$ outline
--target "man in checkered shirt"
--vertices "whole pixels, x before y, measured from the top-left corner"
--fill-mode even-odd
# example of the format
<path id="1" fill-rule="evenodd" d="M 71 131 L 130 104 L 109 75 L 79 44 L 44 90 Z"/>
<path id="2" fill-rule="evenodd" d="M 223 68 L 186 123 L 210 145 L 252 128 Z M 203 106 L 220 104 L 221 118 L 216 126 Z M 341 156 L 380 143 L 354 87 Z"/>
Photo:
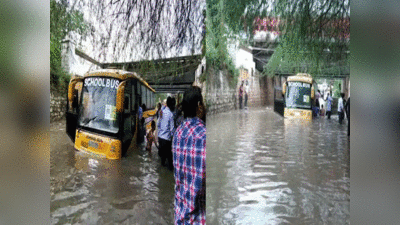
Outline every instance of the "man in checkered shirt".
<path id="1" fill-rule="evenodd" d="M 206 130 L 204 122 L 200 119 L 203 115 L 198 115 L 199 109 L 204 108 L 203 101 L 200 88 L 196 87 L 192 87 L 184 93 L 182 104 L 184 119 L 176 130 L 173 140 L 173 148 L 172 146 L 173 155 L 175 183 L 175 224 L 206 224 L 205 205 L 205 184 L 206 168 L 205 164 L 206 158 Z"/>

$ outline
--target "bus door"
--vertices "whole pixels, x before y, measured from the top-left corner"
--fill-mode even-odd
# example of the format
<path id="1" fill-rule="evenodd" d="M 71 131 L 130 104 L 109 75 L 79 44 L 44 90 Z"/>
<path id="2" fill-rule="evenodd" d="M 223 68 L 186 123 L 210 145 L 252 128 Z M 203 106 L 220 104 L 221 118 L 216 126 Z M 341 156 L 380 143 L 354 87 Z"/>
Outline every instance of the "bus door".
<path id="1" fill-rule="evenodd" d="M 136 94 L 136 80 L 131 80 L 131 88 L 132 86 L 131 95 L 131 109 L 130 113 L 131 123 L 131 127 L 132 135 L 136 134 L 135 133 L 136 125 L 137 121 L 136 117 L 138 108 L 137 109 L 137 104 L 138 100 Z"/>
<path id="2" fill-rule="evenodd" d="M 122 142 L 126 144 L 127 145 L 129 145 L 133 135 L 132 128 L 132 120 L 131 116 L 132 108 L 132 87 L 130 83 L 130 80 L 129 82 L 127 81 L 124 92 L 124 108 L 122 113 L 123 123 L 123 127 Z M 126 148 L 130 146 L 125 146 Z"/>
<path id="3" fill-rule="evenodd" d="M 77 125 L 79 109 L 80 107 L 79 103 L 80 98 L 79 97 L 82 89 L 82 85 L 83 85 L 82 79 L 72 79 L 70 82 L 68 89 L 67 103 L 66 110 L 66 132 L 73 142 L 75 142 L 75 137 Z"/>

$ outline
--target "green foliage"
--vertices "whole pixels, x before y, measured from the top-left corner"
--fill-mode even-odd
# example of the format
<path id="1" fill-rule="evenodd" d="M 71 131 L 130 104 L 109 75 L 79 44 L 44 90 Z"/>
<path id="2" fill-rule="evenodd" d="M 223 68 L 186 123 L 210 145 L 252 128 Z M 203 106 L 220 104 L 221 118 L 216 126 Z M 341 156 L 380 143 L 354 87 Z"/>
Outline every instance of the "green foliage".
<path id="1" fill-rule="evenodd" d="M 349 51 L 349 41 L 345 38 L 350 36 L 347 29 L 346 22 L 349 17 L 349 12 L 350 8 L 349 1 L 338 1 L 330 0 L 326 1 L 316 0 L 295 0 L 291 1 L 283 0 L 277 0 L 274 2 L 275 12 L 283 21 L 280 26 L 281 34 L 279 46 L 266 67 L 267 72 L 264 74 L 271 75 L 275 73 L 288 73 L 306 72 L 316 76 L 323 74 L 329 74 L 336 75 L 343 71 L 343 67 L 349 66 L 348 59 L 346 51 Z"/>
<path id="2" fill-rule="evenodd" d="M 236 81 L 239 73 L 229 55 L 228 50 L 228 41 L 229 31 L 228 24 L 232 24 L 233 18 L 227 16 L 227 12 L 231 11 L 232 4 L 231 2 L 222 0 L 211 0 L 207 1 L 206 24 L 206 50 L 207 70 L 211 69 L 222 70 L 227 71 L 229 77 L 233 83 Z M 225 19 L 228 18 L 228 21 Z"/>
<path id="3" fill-rule="evenodd" d="M 276 73 L 289 73 L 306 72 L 317 76 L 321 74 L 330 74 L 335 75 L 349 67 L 348 56 L 345 52 L 349 50 L 349 32 L 347 24 L 350 17 L 350 2 L 347 0 L 343 1 L 329 0 L 274 0 L 269 2 L 254 0 L 240 0 L 236 1 L 220 0 L 208 0 L 207 5 L 207 55 L 213 65 L 220 66 L 220 64 L 227 61 L 224 47 L 226 51 L 226 42 L 225 37 L 228 31 L 237 34 L 245 32 L 249 42 L 253 37 L 253 23 L 255 18 L 268 16 L 278 18 L 282 21 L 279 28 L 281 34 L 278 45 L 279 44 L 265 69 L 264 75 L 273 75 Z M 224 29 L 220 28 L 220 24 L 224 25 Z M 325 52 L 329 48 L 329 55 Z M 333 42 L 331 37 L 336 37 Z M 337 63 L 332 66 L 332 62 Z"/>
<path id="4" fill-rule="evenodd" d="M 335 80 L 334 83 L 333 88 L 332 92 L 333 90 L 333 96 L 336 98 L 340 98 L 341 91 L 341 87 L 343 84 L 344 83 L 340 80 Z"/>
<path id="5" fill-rule="evenodd" d="M 76 32 L 84 37 L 87 33 L 89 27 L 88 23 L 84 20 L 82 13 L 76 10 L 71 10 L 68 5 L 68 1 L 64 0 L 59 1 L 51 0 L 50 3 L 50 66 L 51 84 L 64 86 L 69 83 L 69 75 L 62 69 L 61 62 L 62 58 L 61 53 L 61 41 L 66 38 L 69 32 Z M 63 90 L 63 88 L 61 87 L 58 89 Z"/>

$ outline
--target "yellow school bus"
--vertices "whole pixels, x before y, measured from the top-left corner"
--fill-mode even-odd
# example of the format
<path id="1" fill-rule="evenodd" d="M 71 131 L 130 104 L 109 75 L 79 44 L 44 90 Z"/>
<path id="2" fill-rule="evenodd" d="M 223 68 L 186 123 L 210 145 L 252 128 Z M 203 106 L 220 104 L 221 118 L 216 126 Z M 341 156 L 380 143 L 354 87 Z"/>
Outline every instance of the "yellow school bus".
<path id="1" fill-rule="evenodd" d="M 299 118 L 311 121 L 313 117 L 312 108 L 314 105 L 314 100 L 316 83 L 310 74 L 303 73 L 299 73 L 295 75 L 288 77 L 282 88 L 282 93 L 284 96 L 284 103 L 285 101 L 284 110 L 284 117 L 289 118 Z"/>
<path id="2" fill-rule="evenodd" d="M 119 159 L 126 154 L 128 148 L 133 140 L 137 140 L 138 128 L 139 121 L 138 116 L 139 106 L 146 105 L 146 109 L 143 113 L 144 117 L 147 118 L 155 114 L 155 104 L 154 89 L 150 87 L 146 81 L 140 77 L 137 73 L 114 69 L 104 69 L 86 73 L 83 77 L 77 76 L 72 77 L 69 84 L 68 91 L 66 118 L 66 131 L 74 143 L 75 150 L 90 152 L 104 156 L 110 159 Z"/>

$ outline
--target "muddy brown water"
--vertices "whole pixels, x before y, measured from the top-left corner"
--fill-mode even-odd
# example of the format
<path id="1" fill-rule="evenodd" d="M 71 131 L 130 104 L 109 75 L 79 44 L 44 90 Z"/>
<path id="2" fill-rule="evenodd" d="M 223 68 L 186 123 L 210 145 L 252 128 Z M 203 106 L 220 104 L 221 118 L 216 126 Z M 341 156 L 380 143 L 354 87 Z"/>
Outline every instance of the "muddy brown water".
<path id="1" fill-rule="evenodd" d="M 65 132 L 65 122 L 61 122 L 50 125 L 51 149 L 50 179 L 51 197 L 50 210 L 51 224 L 173 224 L 174 202 L 174 180 L 173 173 L 161 165 L 157 152 L 157 148 L 153 146 L 152 155 L 144 150 L 144 146 L 130 149 L 127 156 L 119 160 L 110 160 L 91 154 L 74 150 L 73 144 Z"/>
<path id="2" fill-rule="evenodd" d="M 347 134 L 347 119 L 341 126 L 338 122 L 337 116 L 332 116 L 331 121 L 324 118 L 318 118 L 310 122 L 295 120 L 284 119 L 270 109 L 250 109 L 209 116 L 207 122 L 207 224 L 350 224 L 350 143 Z"/>
<path id="3" fill-rule="evenodd" d="M 331 120 L 319 117 L 311 122 L 284 119 L 269 109 L 261 108 L 210 115 L 207 119 L 207 224 L 350 224 L 350 179 L 349 152 L 350 144 L 347 135 L 346 119 L 341 126 L 334 115 Z M 72 142 L 65 132 L 65 122 L 50 124 L 51 146 L 50 184 L 51 190 L 50 216 L 52 224 L 173 224 L 174 179 L 172 172 L 161 166 L 155 146 L 150 154 L 143 150 L 144 146 L 133 149 L 121 160 L 108 160 L 92 154 L 75 151 Z"/>

